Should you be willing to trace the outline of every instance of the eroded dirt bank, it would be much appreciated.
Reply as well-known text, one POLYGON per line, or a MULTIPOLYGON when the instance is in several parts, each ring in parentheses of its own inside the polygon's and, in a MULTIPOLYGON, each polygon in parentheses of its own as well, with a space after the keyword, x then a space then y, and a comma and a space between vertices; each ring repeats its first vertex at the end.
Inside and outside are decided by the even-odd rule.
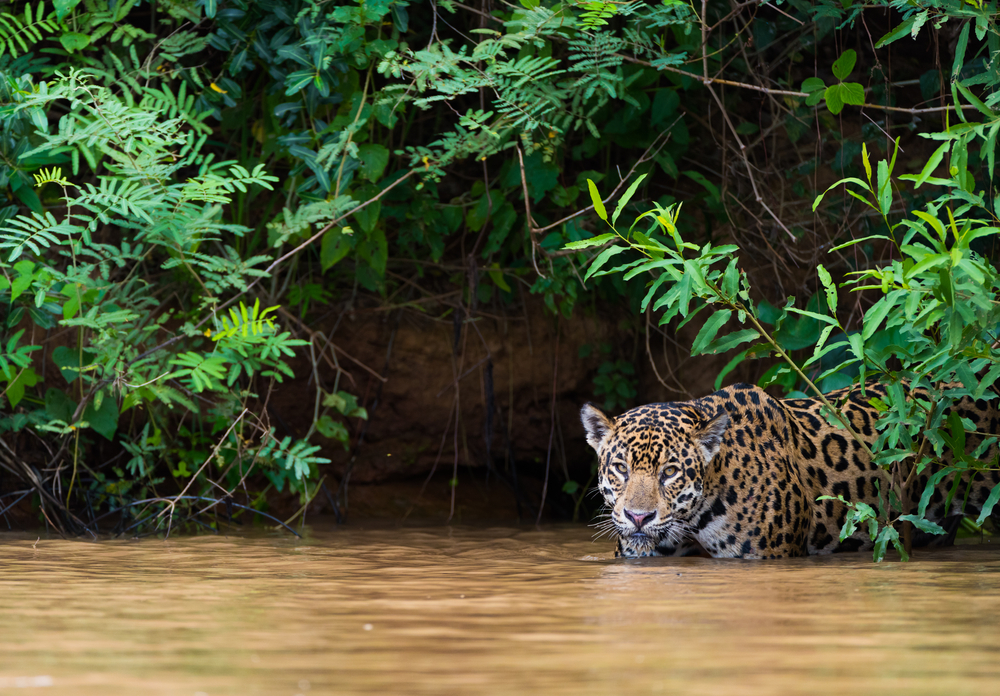
MULTIPOLYGON (((441 313, 377 307, 333 311, 309 325, 310 330, 332 338, 342 375, 337 387, 355 393, 371 415, 368 421, 352 419, 350 449, 328 440, 323 453, 333 461, 323 471, 338 503, 354 518, 414 516, 430 520, 451 515, 451 482, 456 477, 455 513, 465 519, 534 519, 548 474, 545 517, 572 518, 575 499, 562 491, 567 480, 583 486, 590 476, 593 457, 584 440, 577 412, 589 400, 617 412, 642 402, 689 399, 709 393, 725 359, 710 357, 690 358, 686 349, 693 337, 687 328, 675 336, 648 326, 644 317, 577 307, 572 319, 553 317, 535 297, 527 296, 520 305, 478 313, 472 320, 436 319, 441 313)), ((294 365, 297 379, 285 382, 269 401, 268 413, 274 425, 297 437, 304 434, 313 416, 317 376, 322 389, 330 391, 337 381, 331 353, 328 360, 318 359, 315 372, 311 363, 301 359, 294 365)), ((726 380, 755 379, 761 366, 749 364, 726 380)), ((318 497, 310 512, 331 512, 331 500, 318 497)))

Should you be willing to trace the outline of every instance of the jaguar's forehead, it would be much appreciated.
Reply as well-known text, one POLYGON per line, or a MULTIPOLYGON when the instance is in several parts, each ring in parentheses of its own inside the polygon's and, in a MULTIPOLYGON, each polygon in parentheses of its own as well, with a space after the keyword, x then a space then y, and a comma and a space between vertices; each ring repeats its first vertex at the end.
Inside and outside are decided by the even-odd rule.
POLYGON ((673 403, 658 403, 638 407, 629 411, 615 419, 613 435, 605 452, 606 461, 625 460, 632 466, 655 465, 665 459, 671 452, 684 455, 691 444, 687 434, 702 418, 696 409, 673 403))
POLYGON ((615 433, 625 435, 632 433, 660 434, 667 436, 685 432, 701 420, 700 413, 691 407, 673 403, 654 403, 634 408, 615 419, 615 433))

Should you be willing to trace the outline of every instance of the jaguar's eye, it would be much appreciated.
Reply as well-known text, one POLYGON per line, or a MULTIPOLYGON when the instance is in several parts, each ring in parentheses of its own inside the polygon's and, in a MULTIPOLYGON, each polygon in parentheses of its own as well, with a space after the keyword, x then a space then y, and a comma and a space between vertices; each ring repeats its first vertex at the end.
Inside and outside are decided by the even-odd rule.
POLYGON ((671 465, 666 467, 663 471, 661 475, 661 482, 664 482, 668 479, 673 477, 679 472, 679 468, 671 465))
POLYGON ((625 475, 627 474, 627 467, 623 462, 619 462, 615 464, 614 463, 614 467, 620 474, 625 475))

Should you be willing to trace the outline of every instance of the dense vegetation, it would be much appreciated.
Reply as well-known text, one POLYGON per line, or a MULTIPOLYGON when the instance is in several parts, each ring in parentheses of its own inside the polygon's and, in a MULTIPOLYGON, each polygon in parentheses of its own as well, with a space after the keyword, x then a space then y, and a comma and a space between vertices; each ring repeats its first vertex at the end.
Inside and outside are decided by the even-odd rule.
MULTIPOLYGON (((989 398, 998 375, 994 176, 1000 43, 991 3, 962 1, 822 2, 475 2, 212 0, 61 0, 6 4, 0 15, 0 183, 8 192, 0 244, 0 472, 0 509, 33 500, 46 522, 64 531, 167 529, 176 519, 203 525, 201 513, 220 501, 227 517, 267 510, 267 490, 298 493, 302 513, 325 488, 323 447, 360 448, 370 407, 341 377, 345 353, 308 325, 322 307, 380 305, 453 321, 458 352, 482 311, 540 296, 551 315, 569 318, 615 302, 655 320, 635 322, 635 333, 673 335, 690 320, 701 326, 693 350, 733 355, 718 381, 749 359, 763 367, 751 374, 786 391, 825 391, 864 378, 918 382, 937 390, 938 403, 888 402, 878 457, 897 474, 883 510, 857 510, 855 522, 872 520, 882 548, 898 539, 901 518, 926 527, 921 510, 903 510, 897 501, 911 471, 965 441, 963 422, 941 422, 941 403, 966 393, 989 398), (297 431, 269 422, 267 404, 297 357, 312 368, 313 419, 297 431), (588 240, 601 233, 607 203, 632 247, 607 234, 584 280, 588 240)), ((594 397, 613 409, 631 406, 637 393, 635 366, 612 349, 594 380, 594 397)), ((586 471, 562 482, 564 493, 582 501, 586 471)), ((966 456, 955 467, 981 466, 966 456)))

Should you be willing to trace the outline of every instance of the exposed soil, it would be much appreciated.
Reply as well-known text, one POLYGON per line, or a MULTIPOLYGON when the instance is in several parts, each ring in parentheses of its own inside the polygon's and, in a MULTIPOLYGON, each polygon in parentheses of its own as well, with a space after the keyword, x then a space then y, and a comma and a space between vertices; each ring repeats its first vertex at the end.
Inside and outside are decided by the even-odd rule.
MULTIPOLYGON (((560 489, 568 479, 583 484, 588 480, 594 458, 583 437, 578 415, 581 404, 595 399, 595 377, 603 361, 623 359, 635 365, 637 394, 627 405, 694 398, 714 391, 713 380, 728 359, 714 356, 690 357, 682 346, 690 346, 696 329, 687 327, 671 339, 653 331, 650 349, 666 387, 655 375, 646 350, 644 321, 618 313, 587 312, 578 306, 571 320, 553 317, 536 298, 528 297, 523 306, 502 308, 495 305, 469 323, 457 342, 455 322, 437 320, 411 309, 388 312, 373 308, 343 314, 335 334, 339 364, 345 370, 338 387, 356 394, 371 416, 367 422, 357 419, 350 423, 352 438, 349 450, 331 441, 322 454, 333 461, 324 469, 330 489, 346 497, 349 518, 392 517, 447 518, 451 511, 451 481, 456 471, 455 515, 476 519, 534 519, 548 470, 545 513, 556 518, 572 517, 574 501, 560 489), (489 401, 494 404, 491 427, 487 429, 489 401), (369 372, 347 358, 345 353, 368 366, 369 372), (456 406, 460 417, 458 433, 453 426, 456 406), (455 375, 461 376, 456 405, 455 375), (385 375, 382 386, 372 373, 385 375), (492 395, 488 381, 492 366, 492 395)), ((316 393, 311 364, 301 359, 294 367, 297 379, 285 382, 269 401, 268 415, 290 434, 301 436, 312 420, 316 393)), ((333 389, 336 371, 322 362, 317 370, 323 390, 333 389)), ((727 382, 756 378, 761 366, 752 363, 730 375, 727 382)), ((311 330, 327 335, 337 322, 337 313, 310 325, 311 330)), ((314 511, 329 510, 329 502, 316 499, 314 511)), ((597 504, 592 497, 583 512, 597 504)))

